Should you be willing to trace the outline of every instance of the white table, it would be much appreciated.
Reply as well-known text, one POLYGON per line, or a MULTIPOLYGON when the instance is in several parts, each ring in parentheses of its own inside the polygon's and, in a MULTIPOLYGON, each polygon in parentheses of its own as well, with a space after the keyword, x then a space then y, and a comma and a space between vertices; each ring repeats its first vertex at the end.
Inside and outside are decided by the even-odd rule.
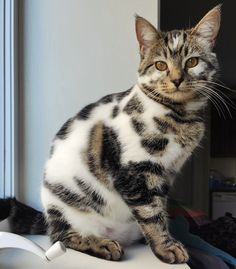
MULTIPOLYGON (((177 265, 173 265, 165 264, 155 257, 148 246, 140 244, 131 246, 125 249, 125 255, 122 261, 117 262, 107 261, 97 258, 72 250, 68 249, 66 253, 62 256, 50 262, 46 262, 39 257, 35 255, 25 251, 16 249, 6 249, 0 250, 0 269, 189 269, 189 266, 185 264, 177 265)), ((36 242, 44 248, 47 249, 51 246, 47 236, 33 235, 26 237, 36 242)), ((0 225, 0 230, 5 231, 8 229, 3 229, 3 226, 0 225)))

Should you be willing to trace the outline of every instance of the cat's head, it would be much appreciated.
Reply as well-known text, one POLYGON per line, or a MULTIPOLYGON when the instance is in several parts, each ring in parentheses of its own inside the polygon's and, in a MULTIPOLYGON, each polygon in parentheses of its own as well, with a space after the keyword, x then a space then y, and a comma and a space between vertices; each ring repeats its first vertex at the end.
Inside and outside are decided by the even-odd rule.
POLYGON ((220 21, 221 15, 220 4, 207 13, 194 28, 185 30, 175 30, 167 32, 162 32, 155 29, 155 27, 142 17, 136 16, 136 32, 140 47, 141 60, 138 72, 139 73, 138 82, 141 88, 145 88, 146 93, 152 97, 159 96, 171 99, 176 102, 180 102, 187 101, 195 96, 203 87, 207 87, 206 81, 211 81, 214 77, 218 68, 218 64, 216 56, 212 51, 220 26, 220 21))

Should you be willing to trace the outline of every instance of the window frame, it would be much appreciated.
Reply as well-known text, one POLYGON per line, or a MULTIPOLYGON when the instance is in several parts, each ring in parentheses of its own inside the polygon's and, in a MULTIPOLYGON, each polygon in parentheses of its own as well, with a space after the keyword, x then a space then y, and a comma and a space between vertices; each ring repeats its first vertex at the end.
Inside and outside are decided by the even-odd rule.
POLYGON ((17 63, 17 43, 18 21, 18 11, 17 0, 0 0, 0 78, 0 150, 0 196, 2 198, 16 195, 16 182, 15 178, 17 174, 17 128, 16 123, 18 106, 17 105, 17 88, 18 84, 17 63))

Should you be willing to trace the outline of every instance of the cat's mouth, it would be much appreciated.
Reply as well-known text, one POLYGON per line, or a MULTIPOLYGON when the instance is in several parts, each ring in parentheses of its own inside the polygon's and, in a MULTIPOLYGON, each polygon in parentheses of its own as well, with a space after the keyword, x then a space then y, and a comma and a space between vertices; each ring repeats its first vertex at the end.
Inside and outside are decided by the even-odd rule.
POLYGON ((195 96, 195 92, 192 88, 185 86, 181 86, 183 87, 175 87, 163 89, 160 90, 161 95, 165 96, 166 97, 170 98, 176 101, 186 101, 191 99, 195 96))
POLYGON ((192 89, 189 87, 183 86, 185 87, 175 87, 162 89, 160 90, 168 94, 179 93, 189 93, 192 89))

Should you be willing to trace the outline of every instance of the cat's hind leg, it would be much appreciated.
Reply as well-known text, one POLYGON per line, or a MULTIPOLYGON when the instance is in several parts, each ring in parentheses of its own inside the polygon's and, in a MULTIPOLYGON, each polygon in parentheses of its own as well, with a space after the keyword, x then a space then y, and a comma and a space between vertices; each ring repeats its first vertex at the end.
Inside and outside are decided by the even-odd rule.
POLYGON ((108 260, 116 261, 120 260, 123 254, 123 249, 117 241, 109 239, 104 238, 100 238, 93 235, 87 236, 81 236, 78 231, 74 231, 70 224, 65 220, 61 212, 54 208, 52 208, 47 210, 48 233, 52 242, 60 241, 64 244, 66 248, 70 248, 87 254, 108 260))

